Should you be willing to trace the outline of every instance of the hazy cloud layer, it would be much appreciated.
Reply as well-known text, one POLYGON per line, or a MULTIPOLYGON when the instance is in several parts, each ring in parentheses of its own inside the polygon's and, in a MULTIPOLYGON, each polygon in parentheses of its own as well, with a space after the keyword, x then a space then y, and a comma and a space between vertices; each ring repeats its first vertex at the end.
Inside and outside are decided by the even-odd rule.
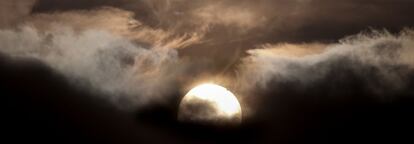
POLYGON ((407 30, 398 35, 394 35, 387 32, 379 31, 367 33, 363 33, 342 39, 339 43, 329 44, 305 44, 293 45, 289 44, 275 45, 267 45, 262 48, 248 51, 249 56, 243 59, 237 79, 240 81, 240 89, 248 93, 246 98, 252 101, 261 100, 274 102, 282 98, 295 99, 295 97, 311 103, 320 103, 320 101, 329 101, 334 104, 341 100, 348 99, 363 99, 388 100, 397 98, 393 96, 413 96, 411 89, 414 76, 414 59, 411 57, 414 52, 414 34, 412 30, 407 30), (261 96, 266 96, 266 98, 258 98, 261 96))
POLYGON ((93 89, 103 93, 118 104, 137 106, 155 100, 162 100, 197 80, 198 76, 207 75, 215 77, 228 76, 229 83, 236 84, 239 92, 250 98, 255 92, 277 90, 282 83, 294 83, 293 90, 329 83, 327 78, 334 74, 343 75, 341 81, 357 81, 367 84, 362 88, 371 94, 384 96, 390 93, 405 91, 407 83, 406 78, 411 76, 413 63, 413 34, 412 30, 403 31, 399 36, 392 35, 405 27, 414 26, 414 21, 408 13, 412 13, 414 3, 409 0, 372 0, 368 1, 344 0, 333 1, 323 0, 261 0, 257 1, 245 0, 131 0, 54 0, 22 1, 5 0, 0 2, 0 52, 19 57, 32 57, 44 62, 73 80, 74 84, 93 89), (373 32, 373 34, 362 34, 341 39, 371 28, 388 29, 391 32, 373 32))
POLYGON ((227 67, 234 65, 238 59, 245 55, 244 51, 265 43, 290 42, 294 43, 309 42, 333 42, 348 35, 352 35, 371 28, 380 29, 384 28, 392 32, 399 32, 402 28, 413 26, 414 22, 408 13, 413 13, 414 2, 409 0, 370 0, 362 2, 358 0, 341 0, 337 1, 323 0, 261 0, 257 1, 243 0, 137 0, 39 0, 34 7, 32 14, 68 11, 73 10, 90 10, 105 6, 110 6, 126 10, 142 25, 150 30, 148 39, 163 40, 178 37, 173 43, 180 43, 180 48, 188 48, 179 51, 181 55, 207 62, 210 68, 219 71, 226 71, 227 67), (205 43, 192 45, 194 43, 200 43, 199 40, 205 43), (213 55, 216 59, 210 59, 213 55))
POLYGON ((104 31, 92 30, 88 30, 77 33, 70 28, 59 26, 59 29, 42 33, 31 27, 23 27, 17 30, 0 30, 0 42, 1 52, 16 57, 25 57, 39 59, 66 76, 70 79, 74 85, 81 87, 90 88, 91 90, 102 94, 122 107, 139 106, 153 100, 160 100, 160 97, 168 96, 175 89, 174 85, 175 79, 184 67, 179 62, 178 56, 176 50, 163 48, 157 49, 148 49, 135 44, 129 40, 116 36, 104 31))
POLYGON ((336 1, 324 0, 261 0, 257 1, 245 0, 179 0, 106 0, 103 1, 93 0, 85 1, 81 0, 39 0, 33 12, 40 12, 61 11, 77 9, 89 9, 104 6, 114 6, 134 12, 138 20, 153 27, 165 28, 180 27, 183 33, 199 29, 201 25, 209 25, 213 33, 225 33, 230 32, 245 31, 252 28, 262 28, 263 35, 262 39, 277 41, 286 40, 296 41, 307 40, 334 40, 342 37, 346 35, 358 33, 361 29, 365 29, 370 27, 385 28, 389 28, 398 31, 402 25, 411 26, 414 22, 408 14, 412 11, 412 5, 414 2, 409 0, 368 0, 362 2, 358 0, 340 0, 336 1))
POLYGON ((74 28, 75 30, 79 31, 91 29, 96 29, 108 31, 116 35, 122 36, 133 41, 153 47, 178 48, 182 48, 189 45, 200 42, 200 38, 204 37, 202 33, 188 33, 180 35, 176 34, 175 31, 171 30, 154 29, 143 24, 139 21, 134 19, 134 13, 116 8, 106 7, 89 10, 82 10, 63 12, 48 14, 35 14, 25 20, 25 25, 32 25, 39 29, 46 30, 55 24, 67 25, 74 28))
POLYGON ((16 1, 8 0, 4 0, 0 1, 0 28, 8 27, 12 26, 23 18, 27 16, 31 13, 32 6, 34 5, 36 0, 14 0, 16 1))
POLYGON ((251 80, 255 80, 262 85, 266 85, 268 80, 277 79, 284 81, 284 79, 303 82, 304 84, 318 80, 318 77, 322 77, 337 68, 350 68, 350 70, 355 70, 356 74, 360 73, 362 78, 368 73, 363 67, 371 67, 379 70, 381 74, 378 78, 386 84, 397 85, 395 82, 403 81, 404 79, 397 80, 393 79, 385 80, 392 77, 397 78, 392 74, 399 74, 395 67, 401 67, 410 70, 414 64, 414 60, 410 56, 414 51, 414 34, 412 30, 407 30, 398 35, 393 35, 388 32, 375 31, 365 34, 363 33, 342 39, 340 43, 330 44, 306 44, 294 45, 290 44, 274 45, 266 45, 262 48, 247 51, 251 55, 244 59, 243 69, 250 72, 246 75, 252 76, 251 80))

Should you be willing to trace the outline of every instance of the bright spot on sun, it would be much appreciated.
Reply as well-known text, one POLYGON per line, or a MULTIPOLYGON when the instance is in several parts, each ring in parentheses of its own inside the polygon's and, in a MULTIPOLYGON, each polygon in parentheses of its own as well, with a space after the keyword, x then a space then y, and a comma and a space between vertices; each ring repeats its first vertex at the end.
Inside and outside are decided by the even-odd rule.
POLYGON ((239 123, 241 120, 241 107, 235 95, 224 87, 214 84, 209 83, 205 84, 202 84, 190 90, 184 97, 180 105, 180 109, 179 116, 184 117, 184 119, 188 119, 206 121, 229 121, 239 123))
POLYGON ((221 113, 222 114, 226 116, 232 116, 236 114, 241 112, 241 108, 239 103, 237 99, 234 95, 234 94, 229 91, 225 88, 221 86, 213 84, 203 84, 194 88, 190 91, 188 92, 187 96, 194 97, 192 98, 197 98, 211 102, 213 102, 221 113))

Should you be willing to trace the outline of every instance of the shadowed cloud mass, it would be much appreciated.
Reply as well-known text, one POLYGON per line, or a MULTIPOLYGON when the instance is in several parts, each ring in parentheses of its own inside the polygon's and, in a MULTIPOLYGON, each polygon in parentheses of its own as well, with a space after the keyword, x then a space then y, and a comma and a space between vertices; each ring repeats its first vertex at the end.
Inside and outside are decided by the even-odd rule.
MULTIPOLYGON (((337 122, 343 124, 352 123, 355 117, 372 121, 394 116, 392 111, 381 111, 389 107, 397 113, 408 109, 393 104, 413 98, 414 93, 411 89, 414 84, 414 37, 413 26, 414 0, 335 0, 136 0, 1 0, 0 5, 0 52, 6 64, 23 63, 28 70, 39 62, 61 77, 56 78, 68 82, 71 88, 82 90, 93 94, 87 96, 102 98, 124 112, 140 112, 162 105, 174 110, 190 86, 204 82, 215 82, 226 87, 237 95, 243 108, 243 123, 242 130, 229 138, 240 137, 245 131, 254 133, 259 130, 263 136, 253 137, 265 142, 272 142, 274 133, 281 142, 312 133, 315 128, 322 140, 324 134, 329 135, 332 129, 349 129, 330 125, 337 122), (364 115, 374 116, 368 118, 364 115)), ((153 117, 168 124, 162 125, 156 121, 148 124, 166 133, 178 131, 174 117, 153 117)), ((358 121, 355 127, 362 126, 367 123, 358 121)), ((346 137, 340 133, 334 137, 346 137)), ((196 102, 193 108, 198 110, 196 102)), ((31 73, 23 74, 30 77, 31 73)))

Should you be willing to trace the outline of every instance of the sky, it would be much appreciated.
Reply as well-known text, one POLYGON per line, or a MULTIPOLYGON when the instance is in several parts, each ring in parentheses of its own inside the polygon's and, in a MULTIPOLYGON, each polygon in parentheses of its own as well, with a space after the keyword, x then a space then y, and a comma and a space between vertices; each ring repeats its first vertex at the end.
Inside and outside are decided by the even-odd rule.
POLYGON ((6 109, 5 122, 7 137, 14 141, 21 141, 23 137, 40 142, 69 143, 264 143, 323 143, 354 142, 360 139, 370 142, 390 140, 394 143, 398 140, 409 138, 403 130, 412 130, 411 112, 414 108, 414 57, 414 20, 411 15, 414 11, 414 0, 256 0, 32 0, 0 0, 0 94, 4 96, 6 109), (195 123, 183 123, 177 120, 178 106, 183 96, 195 85, 211 81, 229 89, 236 95, 242 107, 243 121, 239 127, 219 127, 195 123))

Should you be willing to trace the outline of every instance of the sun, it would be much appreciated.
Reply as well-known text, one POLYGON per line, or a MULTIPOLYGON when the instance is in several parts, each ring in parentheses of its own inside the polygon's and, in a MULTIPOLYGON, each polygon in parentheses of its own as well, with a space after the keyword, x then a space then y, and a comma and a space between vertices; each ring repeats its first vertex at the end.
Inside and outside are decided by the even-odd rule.
POLYGON ((179 118, 182 119, 187 120, 204 121, 208 122, 212 121, 216 122, 218 121, 222 122, 224 121, 228 122, 237 123, 241 122, 241 107, 239 102, 234 94, 225 88, 216 84, 210 83, 206 83, 197 86, 190 90, 184 97, 180 105, 179 114, 179 118))

